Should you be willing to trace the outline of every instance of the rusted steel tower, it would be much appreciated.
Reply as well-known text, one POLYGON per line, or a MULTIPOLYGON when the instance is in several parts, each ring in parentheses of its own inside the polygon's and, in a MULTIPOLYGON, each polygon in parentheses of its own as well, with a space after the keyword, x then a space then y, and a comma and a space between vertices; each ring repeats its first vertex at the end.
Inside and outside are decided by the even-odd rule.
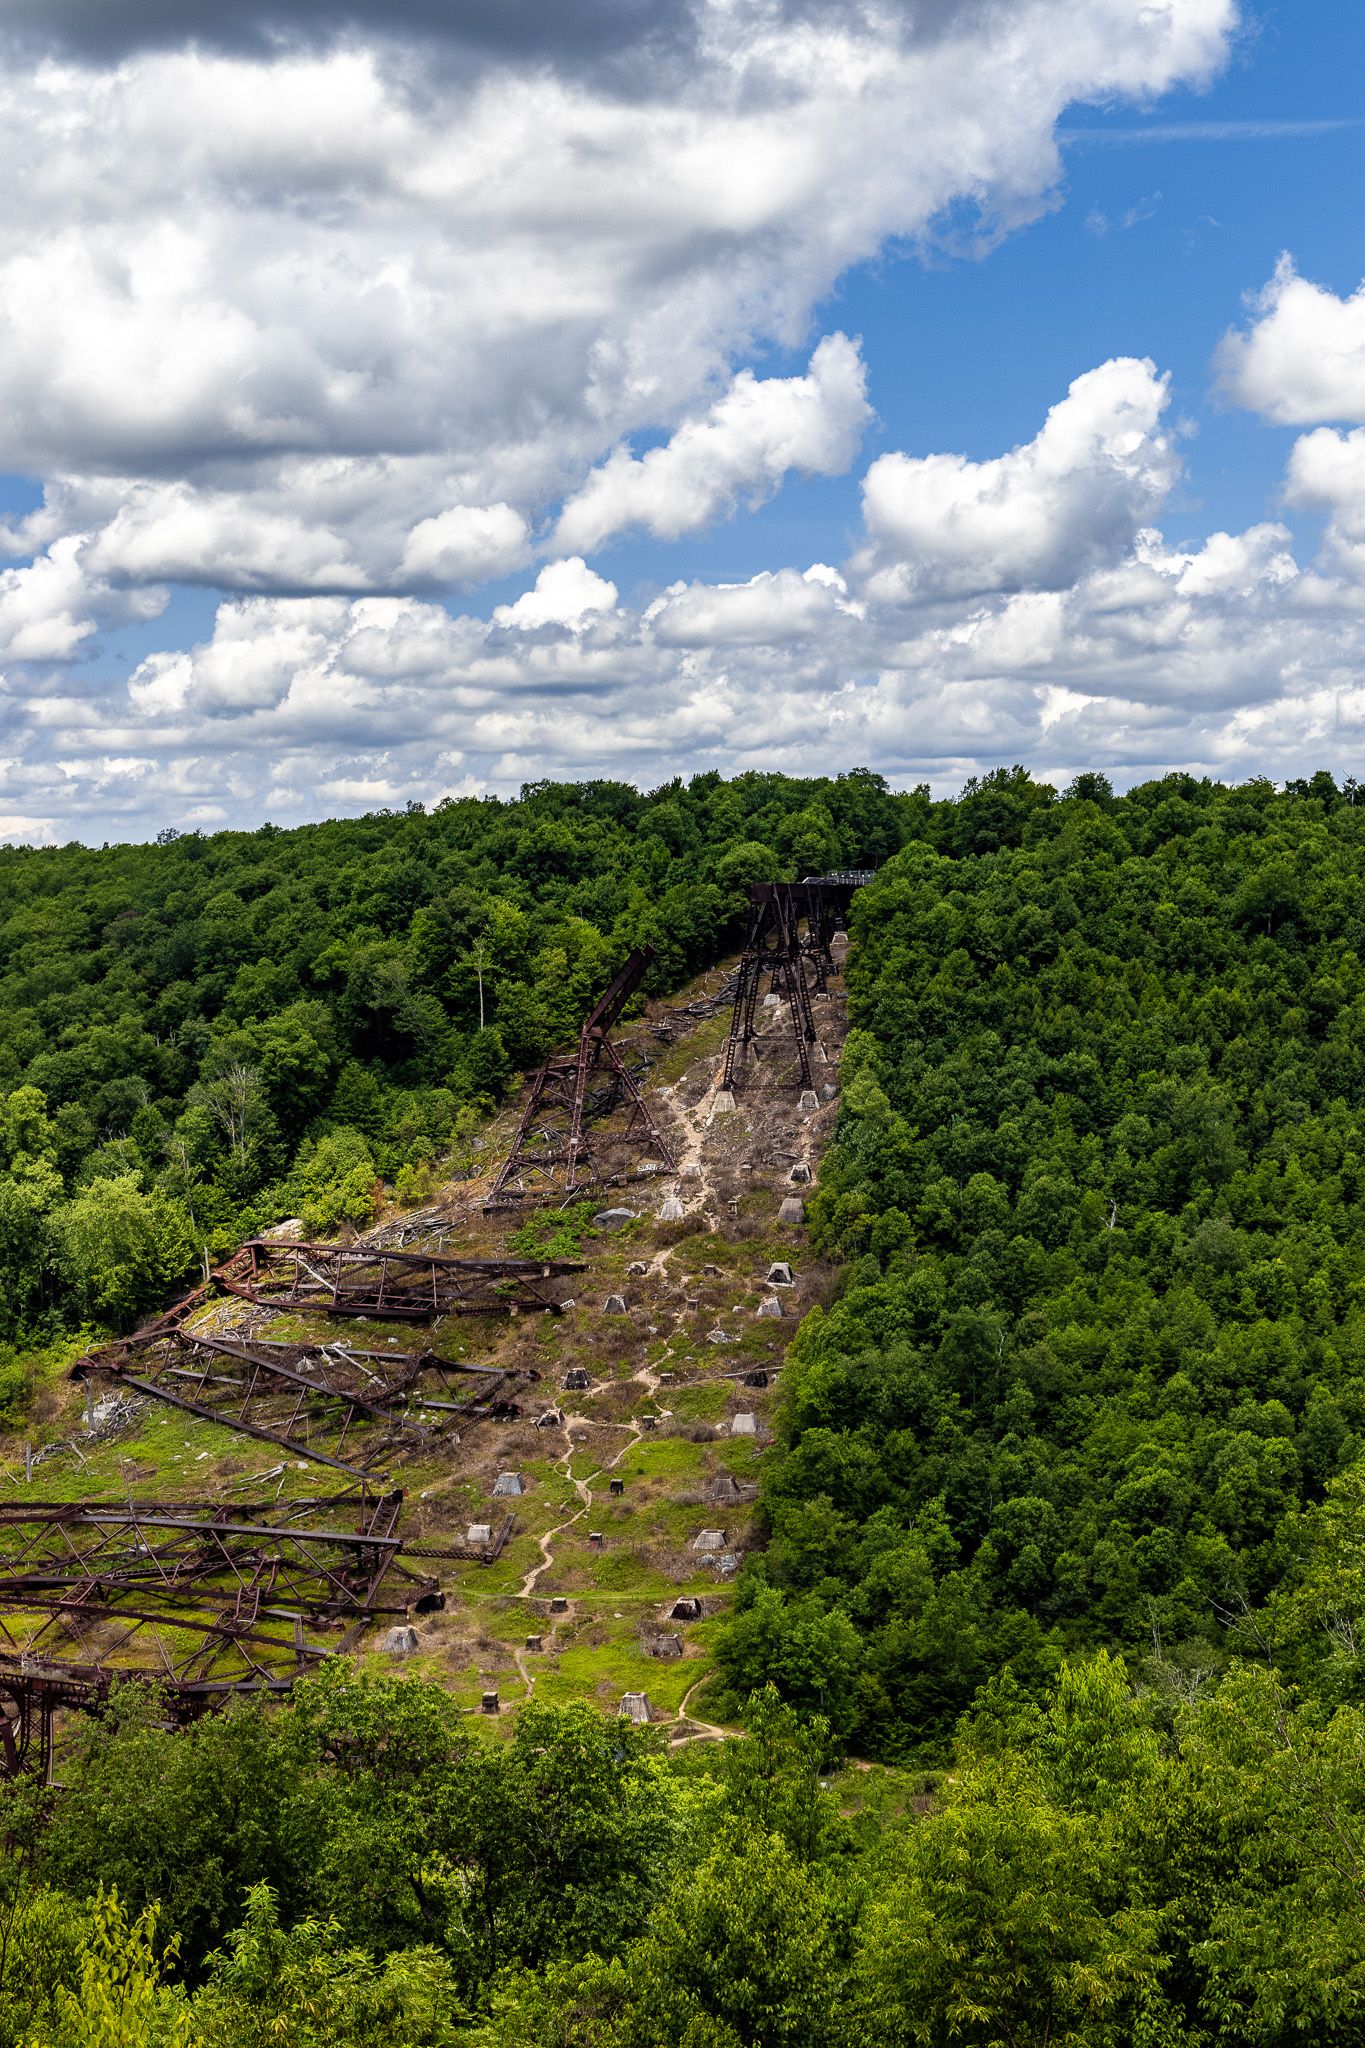
POLYGON ((331 1316, 421 1322, 452 1313, 505 1313, 515 1310, 558 1309, 557 1291, 547 1283, 584 1270, 581 1262, 510 1258, 457 1258, 357 1244, 352 1247, 257 1238, 246 1242, 212 1277, 223 1290, 265 1308, 317 1312, 331 1316))
POLYGON ((99 1708, 115 1685, 139 1679, 159 1685, 175 1718, 185 1720, 234 1692, 286 1693, 297 1676, 352 1645, 377 1616, 403 1614, 437 1582, 410 1573, 398 1563, 401 1491, 376 1496, 362 1491, 310 1501, 227 1504, 120 1500, 0 1507, 0 1770, 50 1769, 53 1712, 60 1707, 99 1708))
POLYGON ((511 1148, 485 1202, 485 1211, 513 1207, 529 1200, 566 1199, 613 1178, 604 1159, 605 1144, 595 1144, 589 1131, 624 1104, 630 1110, 625 1128, 614 1137, 618 1147, 646 1141, 653 1156, 666 1168, 674 1166, 673 1154, 609 1034, 642 981, 654 952, 647 947, 634 950, 595 1004, 584 1022, 576 1052, 548 1060, 537 1072, 511 1148))
POLYGON ((751 889, 749 921, 734 990, 731 1030, 727 1041, 723 1087, 733 1091, 756 1035, 756 1014, 765 975, 770 992, 785 1000, 803 1089, 814 1086, 810 1048, 817 1037, 811 1005, 811 987, 823 994, 835 965, 831 947, 833 934, 847 914, 853 891, 871 879, 871 870, 852 870, 793 883, 757 884, 751 889))
POLYGON ((786 1000, 803 1088, 813 1086, 810 1046, 817 1040, 805 967, 809 934, 801 930, 807 907, 803 884, 756 884, 751 891, 749 921, 735 988, 731 1028, 727 1042, 723 1086, 733 1090, 756 1034, 756 1014, 764 976, 768 978, 770 992, 786 1000))
POLYGON ((131 1499, 0 1506, 0 1776, 26 1771, 50 1776, 54 1715, 61 1710, 101 1711, 114 1687, 132 1682, 154 1684, 170 1718, 182 1724, 237 1694, 286 1695, 297 1678, 353 1648, 373 1622, 427 1611, 441 1601, 437 1579, 411 1567, 410 1559, 494 1562, 511 1532, 510 1516, 481 1543, 406 1543, 398 1530, 402 1491, 376 1493, 362 1487, 320 1499, 231 1503, 131 1499))

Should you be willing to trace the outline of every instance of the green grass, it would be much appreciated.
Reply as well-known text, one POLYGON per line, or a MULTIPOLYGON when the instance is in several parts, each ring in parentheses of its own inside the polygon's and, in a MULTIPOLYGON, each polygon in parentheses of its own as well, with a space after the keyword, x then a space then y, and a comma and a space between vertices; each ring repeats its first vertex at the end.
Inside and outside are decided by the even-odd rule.
POLYGON ((734 1384, 727 1380, 671 1386, 660 1390, 659 1400, 671 1409, 674 1417, 681 1420, 718 1421, 724 1416, 734 1391, 734 1384))

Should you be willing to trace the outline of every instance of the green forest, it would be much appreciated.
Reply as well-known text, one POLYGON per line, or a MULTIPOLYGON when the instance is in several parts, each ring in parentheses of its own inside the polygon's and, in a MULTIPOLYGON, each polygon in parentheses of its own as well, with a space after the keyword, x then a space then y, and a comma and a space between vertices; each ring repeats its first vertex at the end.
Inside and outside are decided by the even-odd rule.
POLYGON ((0 2048, 265 2048, 949 2048, 1353 2048, 1365 2035, 1365 809, 1327 774, 1281 787, 1170 776, 1118 795, 1096 774, 1059 791, 1004 768, 942 802, 862 773, 828 781, 703 777, 644 796, 620 785, 550 786, 398 816, 139 846, 0 852, 0 1270, 8 1409, 84 1329, 125 1327, 243 1230, 291 1213, 324 1230, 371 1215, 379 1181, 413 1202, 459 1162, 519 1069, 572 1036, 587 1000, 628 946, 651 941, 661 993, 736 950, 749 883, 857 864, 878 870, 854 901, 840 1117, 809 1205, 812 1242, 840 1271, 836 1299, 805 1317, 783 1374, 779 1431, 761 1466, 762 1549, 748 1560, 717 1647, 708 1711, 747 1732, 668 1754, 658 1734, 581 1708, 525 1707, 505 1743, 487 1741, 437 1685, 331 1666, 274 1709, 246 1702, 177 1731, 145 1687, 80 1724, 57 1791, 0 1784, 0 2048))

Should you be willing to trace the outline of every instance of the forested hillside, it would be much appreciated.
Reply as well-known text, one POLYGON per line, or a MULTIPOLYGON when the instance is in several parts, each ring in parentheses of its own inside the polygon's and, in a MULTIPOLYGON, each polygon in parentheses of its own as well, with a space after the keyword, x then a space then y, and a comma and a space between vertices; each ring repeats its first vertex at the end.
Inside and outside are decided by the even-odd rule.
MULTIPOLYGON (((2 1251, 17 1411, 28 1352, 85 1316, 114 1324, 161 1296, 199 1245, 295 1205, 322 1228, 455 1164, 514 1067, 573 1034, 587 994, 628 944, 653 939, 661 988, 733 949, 748 881, 857 862, 879 868, 855 904, 837 1127, 810 1194, 809 1233, 826 1281, 772 1377, 778 1434, 759 1462, 764 1547, 744 1564, 733 1609, 710 1619, 700 1741, 533 1695, 500 1718, 465 1711, 446 1683, 338 1656, 272 1707, 250 1698, 176 1730, 153 1690, 129 1686, 66 1731, 56 1790, 0 1778, 0 2048, 974 2048, 1353 2048, 1365 2035, 1365 827, 1353 785, 1222 786, 1173 776, 1118 797, 1095 775, 1059 794, 1013 769, 939 804, 861 775, 827 783, 708 778, 643 799, 614 786, 530 790, 521 802, 148 848, 0 855, 5 921, 2 1251)), ((626 1607, 631 1584, 608 1543, 601 1556, 606 1607, 626 1607)), ((658 1429, 649 1442, 665 1467, 697 1446, 658 1429)), ((618 1240, 613 1285, 652 1268, 618 1240)), ((744 1283, 705 1265, 728 1304, 744 1283)))
POLYGON ((1284 1669, 1353 1693, 1359 1680, 1353 1635, 1313 1560, 1333 1514, 1324 1493, 1356 1460, 1365 1423, 1365 917, 1360 886, 1365 815, 1325 777, 1288 793, 1169 780, 1116 799, 1096 780, 1054 804, 1020 784, 939 812, 934 842, 908 845, 858 898, 841 1124, 813 1205, 817 1240, 849 1262, 842 1301, 805 1324, 788 1374, 784 1434, 763 1486, 772 1539, 724 1653, 738 1693, 770 1678, 802 1704, 822 1706, 854 1745, 881 1756, 939 1755, 978 1687, 1004 1668, 1037 1690, 1070 1651, 1105 1644, 1173 1682, 1222 1669, 1231 1650, 1272 1650, 1284 1669))
POLYGON ((0 850, 0 1341, 31 1346, 86 1318, 125 1328, 197 1264, 201 1246, 220 1252, 280 1216, 301 1213, 314 1232, 370 1219, 381 1174, 408 1200, 429 1192, 431 1162, 463 1137, 516 1072, 572 1038, 592 997, 634 945, 655 946, 651 988, 669 989, 737 943, 750 882, 884 860, 909 834, 923 798, 891 796, 879 778, 857 773, 834 780, 705 776, 643 796, 623 784, 531 785, 517 801, 468 800, 279 832, 164 835, 157 845, 0 850))

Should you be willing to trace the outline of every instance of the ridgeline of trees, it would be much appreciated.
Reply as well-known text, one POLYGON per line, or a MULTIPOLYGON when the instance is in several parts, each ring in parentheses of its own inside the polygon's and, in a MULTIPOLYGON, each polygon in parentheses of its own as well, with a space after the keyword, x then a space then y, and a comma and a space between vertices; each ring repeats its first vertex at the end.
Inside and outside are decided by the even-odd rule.
MULTIPOLYGON (((392 1020, 388 1044, 366 1039, 342 979, 315 985, 309 960, 352 945, 412 964, 415 927, 321 930, 322 905, 345 833, 374 834, 371 872, 408 832, 440 834, 431 818, 316 828, 340 836, 299 900, 298 977, 278 1008, 230 1016, 232 974, 214 998, 198 1066, 154 1102, 171 1137, 232 1064, 265 1070, 271 1024, 302 1002, 332 1020, 327 1087, 248 1186, 222 1143, 194 1189, 218 1188, 235 1215, 299 1179, 340 1132, 360 1133, 370 1168, 400 1173, 404 1118, 428 1090, 463 1109, 497 1091, 474 1058, 504 1029, 504 1059, 534 1057, 514 1021, 538 1003, 541 1032, 570 1036, 546 956, 570 962, 567 925, 588 922, 604 947, 669 938, 662 982, 714 957, 732 935, 743 882, 858 858, 882 871, 855 909, 850 1033, 836 1140, 811 1205, 817 1241, 843 1261, 835 1304, 803 1324, 785 1373, 782 1424, 763 1471, 767 1547, 748 1567, 723 1631, 711 1711, 741 1714, 749 1732, 669 1755, 654 1732, 585 1709, 527 1706, 507 1740, 420 1680, 362 1678, 339 1662, 271 1712, 249 1705, 173 1733, 153 1698, 122 1697, 82 1731, 59 1793, 0 1788, 0 2048, 1355 2048, 1365 2038, 1365 810, 1325 775, 1281 791, 1171 777, 1117 799, 1099 776, 1061 797, 1012 770, 970 786, 955 804, 888 795, 873 778, 697 784, 656 796, 535 791, 520 806, 472 807, 490 828, 536 836, 547 821, 611 846, 609 885, 581 874, 523 881, 490 865, 476 885, 527 919, 481 1032, 466 987, 403 985, 440 1006, 440 1074, 392 1020), (656 804, 734 823, 668 856, 653 887, 633 879, 656 804), (384 1110, 371 1132, 333 1110, 346 1075, 367 1075, 384 1110), (850 1754, 893 1762, 890 1773, 832 1772, 850 1754), (782 833, 828 822, 819 854, 782 833), (591 805, 643 807, 607 830, 591 805)), ((35 1045, 8 1092, 15 1186, 47 1155, 61 1244, 98 1135, 73 1165, 53 1137, 69 1099, 38 1104, 35 1045)), ((144 1204, 187 1202, 151 1147, 127 1169, 144 1204)), ((85 889, 119 851, 30 857, 72 861, 85 889)))

